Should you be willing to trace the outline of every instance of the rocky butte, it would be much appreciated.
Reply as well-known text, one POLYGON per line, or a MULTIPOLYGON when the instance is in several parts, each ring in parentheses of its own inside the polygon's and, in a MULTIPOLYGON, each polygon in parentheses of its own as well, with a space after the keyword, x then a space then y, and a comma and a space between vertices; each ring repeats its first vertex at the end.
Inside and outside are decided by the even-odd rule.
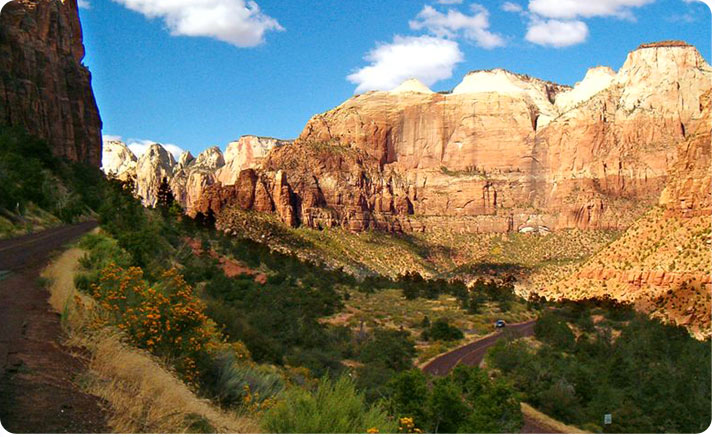
MULTIPOLYGON (((351 230, 418 231, 434 225, 472 232, 506 232, 533 229, 547 230, 625 228, 657 202, 677 157, 677 146, 693 132, 703 113, 700 97, 711 89, 711 68, 692 45, 670 41, 643 45, 631 53, 617 73, 606 67, 594 67, 573 88, 498 69, 470 73, 451 93, 436 93, 414 79, 389 92, 371 92, 353 97, 333 110, 314 116, 294 143, 248 136, 230 145, 221 165, 216 158, 208 165, 194 165, 194 172, 184 169, 172 185, 189 213, 218 214, 226 205, 277 213, 287 225, 322 228, 339 226, 351 230)), ((158 177, 153 177, 147 186, 139 174, 140 194, 149 203, 158 177)), ((152 176, 160 166, 173 178, 173 164, 156 162, 145 173, 152 176)))
POLYGON ((81 63, 85 55, 78 12, 77 0, 14 0, 5 5, 0 16, 0 79, 0 123, 19 126, 48 142, 55 155, 99 167, 102 153, 101 121, 92 89, 90 71, 81 63))

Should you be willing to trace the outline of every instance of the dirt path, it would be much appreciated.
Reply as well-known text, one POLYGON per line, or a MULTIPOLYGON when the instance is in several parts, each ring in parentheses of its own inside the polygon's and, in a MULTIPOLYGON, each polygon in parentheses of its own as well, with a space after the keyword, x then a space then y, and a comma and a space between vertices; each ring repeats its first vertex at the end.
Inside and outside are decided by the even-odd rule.
POLYGON ((0 241, 0 272, 10 272, 5 274, 0 273, 0 359, 0 421, 6 430, 16 433, 102 433, 110 431, 107 426, 104 406, 98 398, 82 393, 73 379, 87 368, 81 351, 68 349, 62 345, 62 331, 59 315, 54 312, 48 302, 49 293, 40 285, 39 276, 51 253, 95 227, 97 223, 91 222, 77 225, 60 227, 29 236, 0 241))

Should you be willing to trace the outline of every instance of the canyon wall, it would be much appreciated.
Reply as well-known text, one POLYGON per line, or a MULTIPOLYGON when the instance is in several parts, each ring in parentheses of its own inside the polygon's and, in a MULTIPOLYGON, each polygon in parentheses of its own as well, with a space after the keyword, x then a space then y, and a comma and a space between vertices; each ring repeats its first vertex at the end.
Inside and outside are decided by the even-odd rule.
POLYGON ((55 155, 99 167, 102 153, 101 121, 91 86, 91 76, 89 70, 82 64, 84 49, 78 11, 77 0, 15 0, 5 5, 0 16, 0 123, 19 126, 48 142, 55 155))
POLYGON ((333 110, 314 116, 294 143, 248 136, 230 144, 222 164, 176 178, 173 186, 190 214, 216 214, 227 206, 277 213, 287 225, 320 228, 339 226, 351 230, 420 231, 433 224, 473 232, 501 232, 539 230, 625 228, 658 202, 670 168, 676 164, 677 146, 693 133, 704 112, 700 97, 711 89, 712 69, 694 47, 678 41, 645 44, 629 54, 618 73, 606 67, 594 67, 572 88, 498 69, 472 72, 450 93, 437 93, 413 79, 394 90, 357 95, 333 110), (473 218, 465 230, 465 217, 473 218))
POLYGON ((622 236, 585 262, 572 274, 555 283, 530 290, 553 299, 567 299, 610 298, 620 302, 632 303, 638 308, 678 324, 687 325, 698 339, 710 337, 712 332, 711 298, 712 292, 712 96, 710 91, 702 95, 698 105, 703 108, 700 117, 689 122, 690 134, 674 148, 674 163, 670 168, 658 204, 635 222, 622 236))

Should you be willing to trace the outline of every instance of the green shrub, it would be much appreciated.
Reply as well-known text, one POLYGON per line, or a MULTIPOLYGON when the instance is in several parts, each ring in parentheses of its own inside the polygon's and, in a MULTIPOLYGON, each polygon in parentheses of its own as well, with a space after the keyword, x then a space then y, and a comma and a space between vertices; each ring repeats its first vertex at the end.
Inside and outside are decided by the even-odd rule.
POLYGON ((216 396, 220 403, 225 406, 241 407, 249 409, 259 409, 281 392, 285 388, 281 375, 263 368, 252 366, 247 362, 241 363, 237 360, 236 355, 233 351, 225 351, 215 359, 213 369, 212 393, 216 396))
POLYGON ((450 341, 459 340, 464 338, 464 333, 459 329, 453 326, 445 319, 443 317, 431 324, 431 326, 423 331, 421 336, 423 340, 437 340, 450 341))
POLYGON ((534 327, 534 331, 537 339, 548 343, 563 349, 569 349, 573 347, 575 343, 575 337, 573 333, 566 322, 550 312, 546 312, 539 318, 534 327))
POLYGON ((362 362, 369 363, 380 363, 385 367, 397 371, 407 370, 412 367, 412 360, 416 353, 414 344, 409 338, 409 334, 403 331, 384 329, 374 329, 371 337, 366 344, 362 346, 359 357, 362 362))
POLYGON ((323 377, 315 391, 307 391, 301 388, 293 388, 286 391, 276 405, 264 414, 262 424, 269 433, 292 434, 302 433, 307 434, 323 433, 340 434, 364 433, 370 430, 376 430, 382 433, 393 433, 397 431, 396 421, 391 419, 384 408, 380 404, 368 405, 363 394, 358 391, 353 383, 346 375, 333 382, 323 377))
POLYGON ((390 411, 399 417, 407 417, 412 418, 417 429, 437 433, 514 433, 520 430, 523 424, 519 401, 514 390, 501 379, 491 380, 484 370, 472 367, 458 366, 449 376, 429 381, 427 377, 416 369, 398 374, 389 384, 391 395, 389 402, 390 411))
POLYGON ((699 433, 709 426, 711 415, 711 341, 700 342, 690 337, 684 328, 666 325, 621 306, 615 307, 607 302, 597 307, 595 302, 588 302, 586 308, 573 308, 571 304, 548 313, 537 325, 537 336, 544 344, 532 351, 521 341, 498 345, 489 352, 488 363, 497 368, 524 394, 527 401, 545 413, 565 422, 596 430, 607 412, 613 414, 613 423, 603 430, 616 433, 699 433), (589 333, 583 333, 575 344, 568 322, 580 324, 593 330, 589 333), (606 319, 599 321, 591 328, 588 319, 592 313, 606 314, 606 319))

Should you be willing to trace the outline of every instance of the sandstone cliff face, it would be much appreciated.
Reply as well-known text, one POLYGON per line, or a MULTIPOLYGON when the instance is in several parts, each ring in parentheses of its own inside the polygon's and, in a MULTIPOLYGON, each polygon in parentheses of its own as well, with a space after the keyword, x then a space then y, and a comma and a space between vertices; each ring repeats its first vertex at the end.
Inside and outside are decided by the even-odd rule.
POLYGON ((703 109, 701 117, 692 135, 678 146, 676 162, 671 169, 667 184, 659 199, 659 204, 666 209, 666 214, 689 218, 703 215, 710 216, 712 212, 712 128, 709 122, 712 115, 712 92, 703 95, 700 100, 700 105, 703 109))
POLYGON ((543 165, 545 176, 536 191, 547 208, 560 210, 558 227, 575 227, 588 228, 617 226, 621 213, 643 204, 648 206, 656 203, 676 154, 676 146, 692 131, 696 122, 702 115, 699 97, 711 88, 711 69, 694 47, 678 43, 646 45, 631 53, 614 79, 613 84, 584 103, 564 113, 538 134, 537 139, 541 146, 537 158, 543 165))
POLYGON ((176 163, 174 157, 159 144, 154 144, 139 158, 136 169, 136 192, 146 206, 155 206, 157 202, 157 196, 158 188, 164 180, 171 181, 174 173, 174 167, 176 163))
POLYGON ((170 180, 170 185, 176 200, 182 205, 192 205, 197 202, 206 188, 217 183, 216 171, 225 165, 224 156, 219 147, 212 147, 201 153, 196 159, 191 159, 191 154, 186 152, 182 155, 178 164, 172 168, 173 172, 173 176, 170 180))
POLYGON ((236 183, 238 176, 242 170, 253 168, 258 168, 271 151, 275 148, 290 144, 290 141, 280 140, 273 138, 250 136, 244 136, 235 142, 229 143, 225 155, 225 166, 217 172, 217 179, 224 185, 232 185, 236 183))
POLYGON ((21 126, 34 135, 47 140, 56 155, 100 167, 102 152, 101 121, 91 86, 91 77, 87 68, 82 65, 84 50, 76 0, 15 0, 5 5, 0 16, 0 123, 21 126))
MULTIPOLYGON (((272 170, 284 168, 298 200, 303 197, 302 188, 294 187, 291 180, 298 178, 280 158, 310 153, 311 145, 321 143, 347 146, 365 153, 361 172, 377 166, 377 170, 368 176, 369 192, 360 191, 365 201, 349 206, 366 205, 362 212, 373 216, 364 223, 388 229, 394 226, 378 217, 384 212, 399 215, 398 219, 437 216, 449 217, 476 216, 481 220, 480 232, 504 232, 530 226, 553 228, 623 228, 656 202, 676 154, 674 146, 684 139, 702 113, 698 98, 710 88, 711 69, 694 47, 678 42, 644 46, 631 53, 618 73, 602 67, 590 70, 582 82, 572 89, 501 70, 471 72, 451 94, 436 94, 412 81, 391 92, 374 92, 356 96, 335 109, 311 118, 298 141, 302 149, 273 154, 267 159, 272 170), (410 215, 401 215, 393 205, 408 200, 410 215)), ((308 191, 321 191, 326 199, 348 198, 363 189, 353 183, 335 184, 340 176, 328 169, 311 170, 310 156, 299 170, 310 174, 316 183, 308 191)), ((342 214, 328 202, 328 208, 339 216, 338 223, 346 223, 342 214)), ((359 230, 358 220, 349 218, 350 228, 359 230)))
POLYGON ((133 152, 121 141, 108 141, 103 144, 102 157, 102 171, 108 176, 117 178, 121 180, 125 180, 136 177, 137 158, 133 152))
POLYGON ((449 94, 435 93, 414 79, 389 92, 372 92, 351 98, 337 108, 312 118, 294 144, 248 136, 228 146, 223 167, 201 171, 191 181, 186 172, 175 180, 177 196, 190 213, 216 213, 225 206, 238 203, 244 208, 277 213, 286 224, 319 228, 339 226, 352 230, 420 231, 435 224, 463 231, 467 221, 471 232, 507 232, 534 228, 546 232, 567 228, 596 229, 625 228, 657 202, 678 154, 677 145, 694 132, 705 112, 699 97, 711 88, 711 69, 694 47, 676 41, 643 46, 628 55, 626 62, 617 73, 603 66, 589 70, 583 80, 571 88, 501 70, 472 72, 449 94))
POLYGON ((711 307, 712 285, 712 190, 712 94, 709 90, 698 101, 702 110, 698 119, 690 120, 691 133, 675 149, 674 163, 670 168, 666 177, 667 182, 657 205, 641 218, 618 239, 585 263, 573 274, 557 283, 538 291, 543 295, 558 299, 578 299, 596 297, 607 297, 634 304, 639 308, 655 315, 689 327, 695 336, 702 338, 710 337, 712 332, 711 307))

